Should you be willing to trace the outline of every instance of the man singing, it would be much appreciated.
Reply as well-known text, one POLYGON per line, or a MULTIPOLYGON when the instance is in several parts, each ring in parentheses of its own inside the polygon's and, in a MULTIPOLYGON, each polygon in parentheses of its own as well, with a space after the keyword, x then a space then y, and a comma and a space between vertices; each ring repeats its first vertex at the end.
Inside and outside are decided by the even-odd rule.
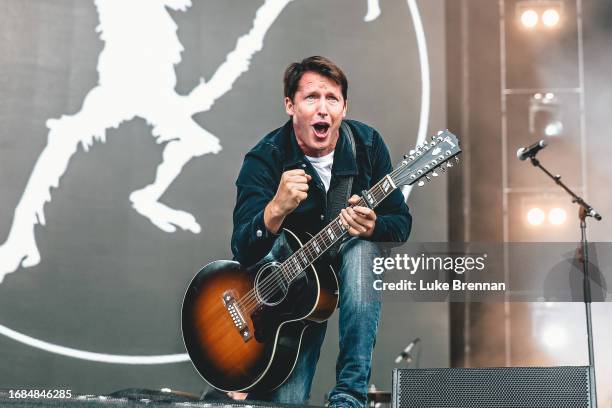
MULTIPOLYGON (((286 124, 265 136, 246 156, 237 180, 237 200, 233 216, 232 253, 242 265, 252 265, 269 253, 283 228, 296 232, 318 233, 336 214, 332 214, 334 206, 329 204, 331 192, 345 188, 350 198, 338 215, 350 237, 333 254, 339 285, 339 325, 340 341, 336 369, 336 383, 329 396, 330 407, 365 407, 371 368, 371 360, 380 314, 380 298, 372 286, 375 277, 372 271, 372 259, 381 255, 376 242, 406 242, 411 228, 411 217, 400 190, 395 190, 375 210, 357 205, 362 191, 368 189, 393 170, 388 150, 377 130, 357 121, 346 120, 348 81, 341 69, 325 57, 313 56, 288 66, 284 75, 284 106, 290 118, 286 124)), ((297 362, 291 375, 283 385, 271 392, 250 394, 249 398, 287 403, 304 403, 309 399, 310 389, 326 328, 326 323, 310 325, 305 332, 297 362)))

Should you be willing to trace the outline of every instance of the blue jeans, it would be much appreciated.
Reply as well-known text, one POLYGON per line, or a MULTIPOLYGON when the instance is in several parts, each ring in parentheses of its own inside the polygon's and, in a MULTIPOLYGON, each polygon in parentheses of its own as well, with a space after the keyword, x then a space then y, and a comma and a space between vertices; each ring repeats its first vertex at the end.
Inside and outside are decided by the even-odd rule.
MULTIPOLYGON (((329 395, 330 406, 364 408, 367 398, 367 390, 371 372, 371 358, 375 343, 381 308, 380 293, 373 289, 373 281, 378 277, 372 272, 373 258, 380 255, 380 249, 375 243, 357 238, 351 238, 342 244, 339 251, 340 266, 338 271, 340 307, 339 312, 339 353, 336 365, 336 383, 329 395)), ((304 403, 310 399, 310 390, 326 329, 326 323, 313 325, 305 330, 297 362, 292 374, 286 382, 275 390, 264 395, 260 394, 250 395, 249 398, 286 403, 304 403)))

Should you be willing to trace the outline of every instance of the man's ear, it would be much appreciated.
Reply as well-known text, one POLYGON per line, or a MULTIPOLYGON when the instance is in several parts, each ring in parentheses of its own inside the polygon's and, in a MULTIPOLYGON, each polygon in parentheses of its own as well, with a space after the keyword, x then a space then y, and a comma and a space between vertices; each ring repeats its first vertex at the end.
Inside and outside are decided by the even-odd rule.
POLYGON ((286 113, 290 116, 293 116, 294 114, 294 106, 293 102, 290 97, 285 97, 284 101, 286 113))

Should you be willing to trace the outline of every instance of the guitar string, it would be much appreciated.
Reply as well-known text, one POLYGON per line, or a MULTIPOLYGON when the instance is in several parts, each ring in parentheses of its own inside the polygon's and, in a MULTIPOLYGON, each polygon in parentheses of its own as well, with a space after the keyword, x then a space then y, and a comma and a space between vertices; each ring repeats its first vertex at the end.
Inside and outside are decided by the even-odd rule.
MULTIPOLYGON (((323 239, 318 240, 316 235, 311 241, 303 246, 283 262, 284 267, 279 268, 276 272, 277 276, 285 276, 285 278, 281 278, 281 283, 288 288, 292 281, 300 275, 302 271, 309 267, 315 259, 315 253, 310 244, 317 241, 325 243, 323 239), (313 258, 313 261, 306 261, 304 266, 298 259, 298 254, 300 250, 309 258, 313 258)), ((263 287, 263 291, 260 291, 260 298, 267 299, 271 294, 275 294, 282 291, 278 285, 279 279, 265 279, 259 285, 263 287), (277 282, 277 286, 274 286, 273 281, 277 282)), ((256 296, 256 292, 248 296, 244 296, 240 301, 243 307, 250 310, 254 304, 260 303, 256 296)))
MULTIPOLYGON (((288 266, 287 270, 289 278, 285 286, 288 288, 293 280, 297 278, 302 272, 312 265, 312 264, 324 251, 320 252, 318 256, 308 243, 299 249, 304 252, 308 258, 313 259, 310 261, 306 261, 306 265, 302 265, 302 263, 294 262, 288 258, 286 262, 288 266)), ((269 298, 271 294, 276 294, 280 291, 282 295, 283 291, 278 287, 272 287, 269 284, 264 293, 259 295, 264 299, 269 298)), ((337 234, 338 240, 344 235, 345 231, 342 231, 337 234)), ((245 307, 251 309, 253 301, 251 304, 247 304, 245 307)), ((317 241, 315 238, 309 243, 317 241)), ((279 269, 280 274, 284 269, 279 269)), ((331 246, 335 240, 328 245, 331 246)), ((257 304, 259 299, 255 299, 257 304)), ((297 254, 294 258, 298 258, 297 254)))
MULTIPOLYGON (((291 277, 285 286, 288 287, 291 282, 296 277, 316 260, 316 258, 325 252, 329 247, 322 251, 318 256, 314 256, 313 250, 311 247, 312 242, 317 242, 320 232, 285 261, 284 265, 292 258, 297 257, 298 252, 301 250, 309 256, 314 258, 312 262, 307 262, 303 267, 299 261, 297 268, 294 261, 288 265, 293 265, 289 270, 291 277)), ((261 298, 265 299, 271 295, 279 292, 278 281, 283 279, 278 272, 274 277, 272 273, 268 278, 263 280, 260 285, 264 288, 260 295, 261 298), (277 282, 277 286, 273 285, 277 282)), ((386 179, 386 176, 373 186, 368 193, 373 195, 376 202, 375 207, 389 194, 395 189, 392 189, 386 194, 382 185, 386 179)), ((255 304, 261 304, 256 293, 253 289, 252 293, 248 293, 239 300, 239 304, 246 310, 251 311, 255 304)), ((340 238, 346 234, 347 232, 341 224, 339 217, 327 225, 331 227, 326 227, 321 231, 326 231, 333 227, 338 239, 332 239, 329 245, 330 246, 340 238), (336 225, 340 232, 335 231, 336 225)), ((362 197, 356 205, 361 205, 365 204, 362 197)), ((280 267, 280 271, 282 274, 285 270, 280 267)), ((320 236, 325 238, 325 233, 320 236)), ((325 244, 325 239, 320 240, 325 244)), ((394 171, 389 174, 394 175, 394 171)))
MULTIPOLYGON (((285 286, 288 288, 291 283, 295 279, 304 271, 311 266, 318 256, 316 256, 312 249, 305 245, 299 249, 306 253, 306 256, 313 258, 313 261, 308 262, 305 266, 298 262, 291 262, 289 257, 285 262, 289 261, 288 265, 290 265, 287 271, 290 277, 285 286)), ((260 293, 260 298, 267 299, 280 292, 280 294, 284 294, 285 291, 281 290, 278 286, 275 286, 268 281, 263 292, 264 293, 260 293)), ((248 311, 254 310, 254 306, 261 304, 255 293, 255 297, 251 296, 250 302, 246 302, 243 306, 248 311)), ((346 232, 344 231, 338 234, 338 239, 342 237, 346 232)), ((276 275, 280 275, 280 272, 284 270, 280 268, 276 275)), ((296 254, 295 258, 297 258, 296 254)))

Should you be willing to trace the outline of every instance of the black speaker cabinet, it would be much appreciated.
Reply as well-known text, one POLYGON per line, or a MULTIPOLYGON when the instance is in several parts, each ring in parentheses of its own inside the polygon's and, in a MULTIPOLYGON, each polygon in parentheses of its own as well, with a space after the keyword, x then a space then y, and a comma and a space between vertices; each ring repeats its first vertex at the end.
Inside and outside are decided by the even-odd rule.
POLYGON ((587 366, 566 366, 562 367, 517 367, 495 368, 452 368, 430 369, 395 369, 393 373, 393 383, 392 408, 398 408, 516 408, 595 408, 594 399, 590 394, 591 369, 587 366))

